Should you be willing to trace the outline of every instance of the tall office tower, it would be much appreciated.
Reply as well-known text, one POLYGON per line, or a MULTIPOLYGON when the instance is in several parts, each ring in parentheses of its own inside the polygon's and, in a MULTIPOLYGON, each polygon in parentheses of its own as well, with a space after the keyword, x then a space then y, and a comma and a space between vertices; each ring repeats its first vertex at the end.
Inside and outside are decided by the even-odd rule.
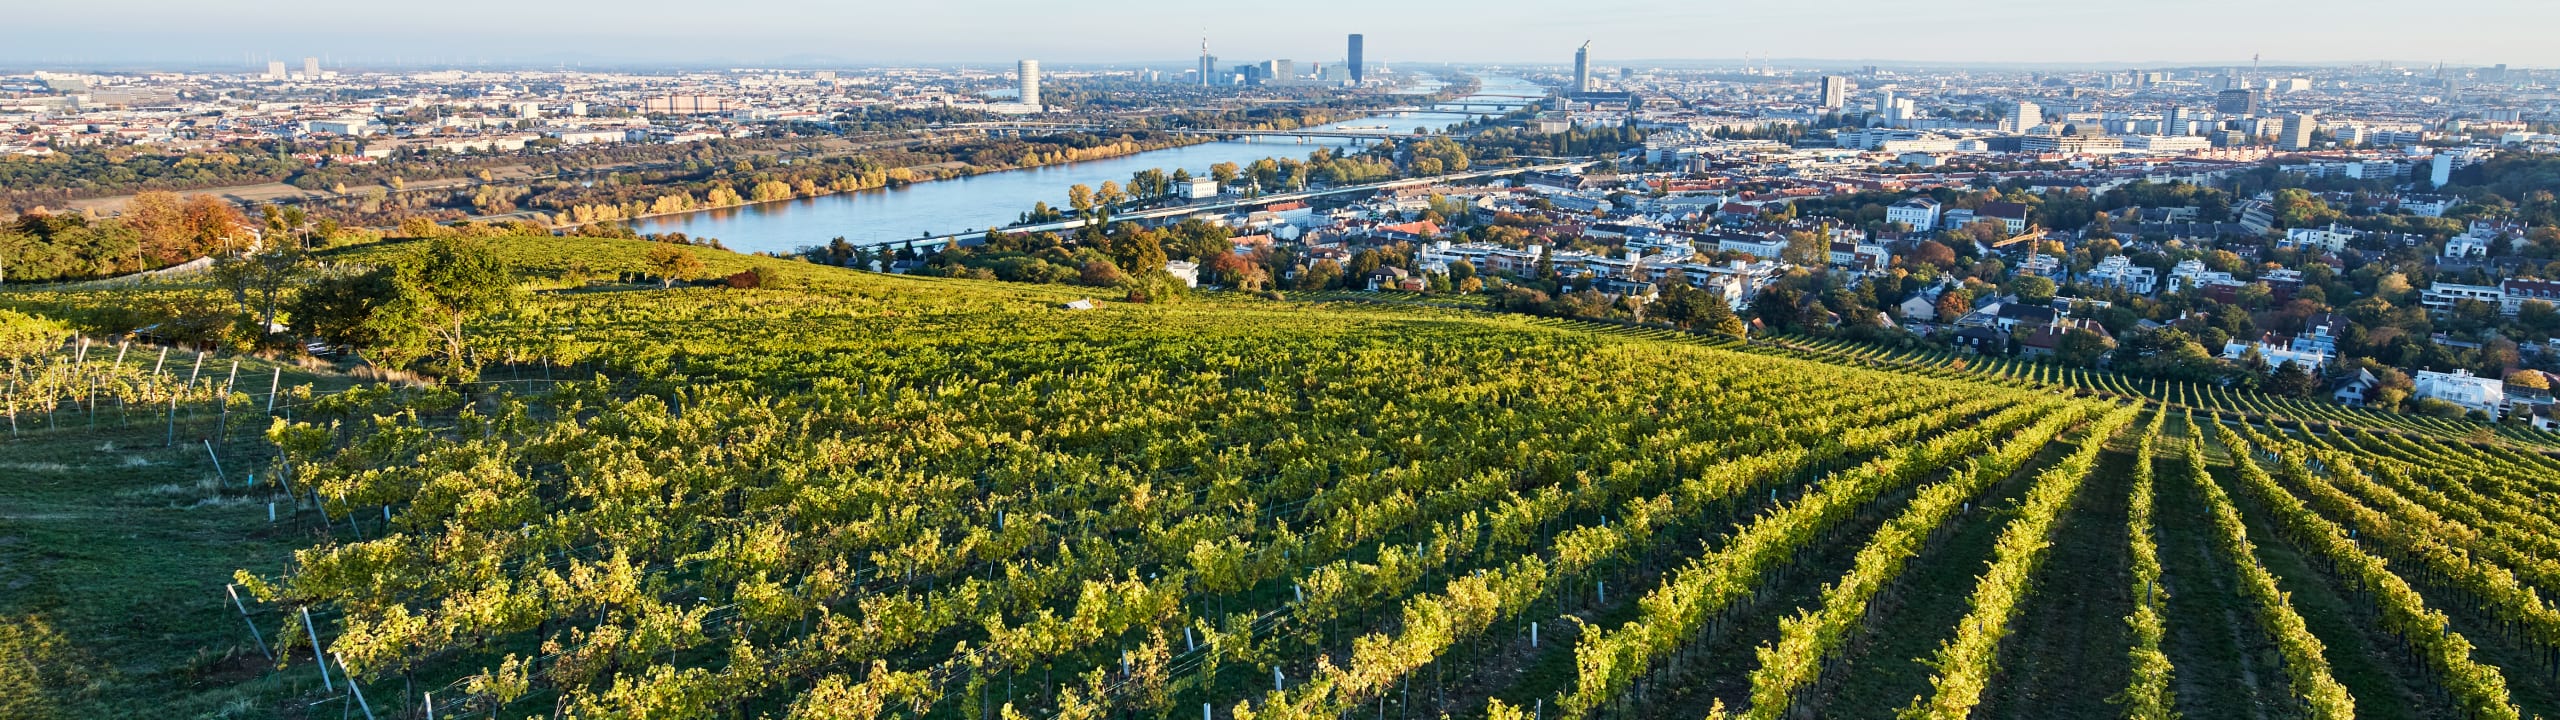
POLYGON ((1840 76, 1824 76, 1820 82, 1820 106, 1824 108, 1839 108, 1845 106, 1848 89, 1847 78, 1840 76))
POLYGON ((2215 109, 2217 113, 2228 116, 2249 116, 2258 114, 2261 94, 2258 90, 2245 88, 2222 91, 2217 94, 2215 109))
POLYGON ((267 70, 265 76, 266 79, 279 81, 287 79, 286 63, 282 61, 270 61, 267 66, 267 70))
POLYGON ((1019 87, 1019 101, 1025 105, 1036 106, 1041 105, 1039 65, 1038 60, 1024 59, 1018 63, 1019 87))
POLYGON ((1879 93, 1874 106, 1873 115, 1878 119, 1889 119, 1894 108, 1897 104, 1894 89, 1882 89, 1879 93))
POLYGON ((1355 85, 1362 83, 1365 79, 1363 62, 1364 38, 1362 34, 1353 33, 1348 36, 1348 48, 1347 63, 1351 81, 1355 85))
POLYGON ((2306 113, 2288 114, 2284 119, 2278 145, 2280 150, 2299 151, 2311 149, 2312 135, 2315 125, 2313 115, 2306 113))
POLYGON ((2010 132, 2021 132, 2044 123, 2041 108, 2037 103, 2020 101, 2009 104, 2001 121, 2001 129, 2010 132))
POLYGON ((2164 111, 2162 125, 2160 134, 2168 136, 2184 136, 2191 134, 2192 119, 2188 110, 2182 107, 2173 106, 2164 111))
POLYGON ((1589 59, 1588 54, 1590 42, 1586 41, 1575 53, 1573 93, 1590 93, 1589 59))
POLYGON ((303 73, 307 79, 315 80, 320 77, 320 71, 319 60, 315 57, 305 57, 302 62, 303 68, 303 73))

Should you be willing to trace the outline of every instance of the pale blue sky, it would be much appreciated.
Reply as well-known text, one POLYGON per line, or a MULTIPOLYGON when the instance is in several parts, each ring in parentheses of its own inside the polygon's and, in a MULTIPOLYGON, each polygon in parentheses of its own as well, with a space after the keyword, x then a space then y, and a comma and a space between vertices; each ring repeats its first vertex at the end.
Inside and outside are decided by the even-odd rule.
POLYGON ((2474 0, 2451 4, 2348 0, 2133 0, 2100 4, 2067 0, 1830 0, 1826 2, 1573 0, 1381 1, 1359 0, 1044 2, 1036 0, 719 0, 439 0, 417 3, 280 0, 230 4, 192 0, 89 0, 27 4, 9 11, 20 24, 0 46, 0 62, 12 65, 186 63, 221 67, 316 54, 348 62, 766 64, 998 63, 1033 56, 1052 64, 1178 62, 1194 56, 1204 28, 1216 54, 1231 61, 1283 57, 1309 62, 1339 59, 1345 33, 1365 32, 1371 58, 1387 62, 1564 62, 1584 39, 1592 39, 1598 65, 1636 59, 1780 58, 1932 62, 2206 64, 2245 61, 2255 52, 2277 62, 2402 62, 2560 67, 2560 0, 2474 0))

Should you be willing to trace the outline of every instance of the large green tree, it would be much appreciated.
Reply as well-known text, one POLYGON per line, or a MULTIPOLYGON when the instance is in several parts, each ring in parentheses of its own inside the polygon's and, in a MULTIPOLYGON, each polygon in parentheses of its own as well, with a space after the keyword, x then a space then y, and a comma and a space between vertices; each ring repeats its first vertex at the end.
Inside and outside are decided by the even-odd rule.
POLYGON ((367 329, 381 341, 376 345, 380 361, 395 367, 407 367, 428 359, 427 370, 451 378, 468 382, 476 372, 466 352, 467 326, 473 319, 510 307, 515 299, 515 283, 510 265, 486 240, 456 236, 431 240, 392 269, 390 295, 371 316, 367 329))

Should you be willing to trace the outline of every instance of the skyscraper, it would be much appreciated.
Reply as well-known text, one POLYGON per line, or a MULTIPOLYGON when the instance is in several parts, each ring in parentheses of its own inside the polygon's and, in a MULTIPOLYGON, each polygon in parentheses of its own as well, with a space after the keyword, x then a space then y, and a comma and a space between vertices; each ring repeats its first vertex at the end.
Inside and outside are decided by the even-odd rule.
POLYGON ((315 57, 305 57, 302 62, 303 68, 303 73, 307 79, 316 80, 320 77, 320 71, 319 60, 315 57))
POLYGON ((2172 106, 2164 112, 2160 134, 2166 136, 2183 136, 2191 134, 2191 129, 2193 122, 2190 111, 2183 107, 2172 106))
POLYGON ((265 74, 266 79, 279 81, 287 79, 286 62, 280 61, 269 61, 267 65, 267 70, 265 74))
POLYGON ((1037 106, 1041 104, 1040 91, 1039 64, 1037 60, 1027 59, 1019 61, 1018 67, 1019 83, 1019 100, 1023 105, 1037 106))
POLYGON ((1848 89, 1848 83, 1847 78, 1840 76, 1823 76, 1820 82, 1820 108, 1840 108, 1845 106, 1848 89))
POLYGON ((1356 85, 1362 83, 1365 79, 1363 59, 1364 43, 1364 38, 1362 34, 1355 33, 1348 36, 1348 47, 1347 64, 1352 83, 1356 85))
POLYGON ((1573 93, 1586 93, 1591 92, 1588 53, 1590 42, 1587 42, 1575 52, 1573 93))

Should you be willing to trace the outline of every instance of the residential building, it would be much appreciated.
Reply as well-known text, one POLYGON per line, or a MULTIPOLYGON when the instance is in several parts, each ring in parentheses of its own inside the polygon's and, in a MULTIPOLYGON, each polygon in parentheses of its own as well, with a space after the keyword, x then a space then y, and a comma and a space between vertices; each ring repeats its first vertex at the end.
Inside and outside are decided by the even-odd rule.
POLYGON ((1169 274, 1183 282, 1188 287, 1197 287, 1199 283, 1199 275, 1200 265, 1194 262, 1179 260, 1173 260, 1166 263, 1165 269, 1169 274))
POLYGON ((2024 233, 2030 223, 2030 209, 2023 204, 1996 201, 1983 204, 1975 213, 1977 218, 1997 220, 2003 223, 2009 233, 2013 235, 2024 233))
POLYGON ((2263 95, 2262 91, 2251 89, 2232 89, 2223 91, 2217 94, 2215 108, 2217 113, 2228 116, 2250 116, 2258 114, 2263 95))
POLYGON ((2560 282, 2531 279, 2508 279, 2501 283, 2501 307, 2503 314, 2511 316, 2518 314, 2527 302, 2539 301, 2560 307, 2560 282))
POLYGON ((2006 105, 2000 123, 2000 129, 2006 132, 2020 132, 2043 124, 2043 114, 2040 106, 2033 102, 2017 101, 2006 105))
POLYGON ((2495 237, 2495 233, 2483 233, 2475 230, 2448 239, 2441 253, 2443 258, 2454 259, 2485 258, 2495 237))
POLYGON ((1887 209, 1886 218, 1887 223, 1898 223, 1914 229, 1926 230, 1936 227, 1940 216, 1941 206, 1935 199, 1923 196, 1909 198, 1896 203, 1887 209))
POLYGON ((2333 223, 2327 228, 2292 228, 2287 230, 2285 237, 2278 242, 2278 247, 2289 248, 2316 248, 2334 252, 2342 251, 2355 234, 2350 230, 2342 230, 2338 224, 2333 223))
POLYGON ((2157 271, 2152 268, 2133 264, 2129 255, 2111 255, 2100 262, 2082 277, 2084 282, 2101 286, 2119 288, 2138 295, 2150 295, 2156 287, 2157 271))
POLYGON ((1837 109, 1845 106, 1848 92, 1848 79, 1841 76, 1823 76, 1820 81, 1819 90, 1819 107, 1826 109, 1837 109))
POLYGON ((1831 265, 1873 273, 1886 271, 1890 266, 1891 254, 1882 244, 1834 241, 1830 243, 1829 260, 1831 265))
POLYGON ((2302 151, 2311 149, 2313 145, 2312 133, 2316 128, 2316 119, 2309 113, 2293 113, 2285 116, 2278 140, 2279 149, 2290 151, 2302 151))
POLYGON ((2244 341, 2236 338, 2226 342, 2221 357, 2227 360, 2240 360, 2253 350, 2273 368, 2290 361, 2306 371, 2316 372, 2328 362, 2329 356, 2323 352, 2297 350, 2290 338, 2272 334, 2265 334, 2255 341, 2244 341))
POLYGON ((2344 332, 2350 325, 2346 319, 2336 314, 2323 312, 2314 314, 2305 320, 2305 332, 2294 337, 2291 346, 2295 352, 2315 352, 2325 355, 2335 355, 2337 351, 2336 344, 2338 335, 2344 332))
POLYGON ((2164 136, 2179 137, 2193 135, 2194 120, 2190 110, 2184 107, 2172 106, 2164 111, 2159 134, 2164 136))
POLYGON ((2440 311, 2450 310, 2458 303, 2464 301, 2476 301, 2498 306, 2504 304, 2504 291, 2499 287, 2471 285, 2443 282, 2438 282, 2422 291, 2421 305, 2431 310, 2440 311))
POLYGON ((2274 212, 2270 203, 2257 200, 2243 201, 2238 207, 2239 224, 2250 233, 2262 235, 2272 231, 2275 223, 2274 212))
POLYGON ((2498 418, 2505 402, 2504 382, 2499 380, 2474 376, 2466 369, 2459 369, 2450 374, 2421 370, 2414 374, 2415 397, 2440 400, 2471 410, 2481 411, 2493 420, 2498 418))
POLYGON ((2162 153, 2173 152, 2188 152, 2208 149, 2213 145, 2207 138, 2178 134, 2150 136, 2137 135, 2122 137, 2121 141, 2125 149, 2136 149, 2162 153))
POLYGON ((1042 105, 1040 90, 1040 66, 1037 60, 1025 59, 1018 62, 1019 101, 1022 105, 1037 107, 1042 105))

